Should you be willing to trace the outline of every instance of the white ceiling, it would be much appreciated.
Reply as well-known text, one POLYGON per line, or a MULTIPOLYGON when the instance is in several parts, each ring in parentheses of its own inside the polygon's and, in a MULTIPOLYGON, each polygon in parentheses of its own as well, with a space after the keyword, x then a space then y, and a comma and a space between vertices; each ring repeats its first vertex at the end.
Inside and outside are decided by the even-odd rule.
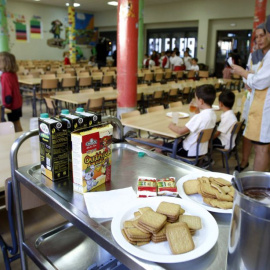
MULTIPOLYGON (((83 11, 96 12, 98 12, 108 10, 116 10, 116 7, 107 5, 107 2, 112 0, 76 0, 73 2, 77 2, 81 4, 82 5, 76 9, 83 11)), ((69 2, 69 0, 41 0, 37 2, 33 0, 19 0, 22 2, 29 2, 41 5, 48 5, 64 7, 66 2, 69 2)), ((171 3, 175 2, 184 1, 185 0, 144 0, 144 5, 147 6, 162 4, 167 3, 171 3)), ((7 0, 10 1, 17 1, 15 0, 7 0)))

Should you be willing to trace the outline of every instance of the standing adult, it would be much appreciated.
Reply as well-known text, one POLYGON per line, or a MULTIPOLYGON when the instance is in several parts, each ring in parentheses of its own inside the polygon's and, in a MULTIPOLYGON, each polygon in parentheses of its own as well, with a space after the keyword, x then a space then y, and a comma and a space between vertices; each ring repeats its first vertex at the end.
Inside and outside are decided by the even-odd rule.
POLYGON ((255 74, 237 65, 232 65, 233 72, 241 76, 246 79, 246 84, 251 88, 250 105, 244 133, 244 137, 248 139, 253 143, 255 151, 255 156, 253 170, 256 171, 268 171, 270 135, 270 123, 269 119, 270 111, 270 51, 269 53, 270 45, 269 39, 264 31, 261 31, 261 33, 256 35, 257 47, 263 47, 264 56, 255 74))
POLYGON ((98 66, 98 68, 106 66, 106 60, 108 53, 106 41, 106 38, 104 37, 100 37, 97 45, 96 46, 96 50, 97 56, 96 54, 96 59, 98 66))
MULTIPOLYGON (((268 44, 268 40, 266 37, 265 24, 263 23, 258 26, 255 31, 255 40, 256 50, 252 53, 249 56, 246 68, 248 70, 252 73, 257 73, 265 54, 264 51, 266 47, 267 49, 268 44), (262 36, 264 38, 259 38, 262 36)), ((249 166, 249 158, 252 148, 252 143, 249 139, 244 136, 243 135, 242 154, 242 159, 240 165, 240 167, 237 166, 234 168, 240 172, 242 171, 249 166)), ((250 105, 251 93, 251 89, 247 86, 245 77, 243 80, 246 86, 246 99, 243 107, 242 118, 243 119, 247 122, 250 105)))

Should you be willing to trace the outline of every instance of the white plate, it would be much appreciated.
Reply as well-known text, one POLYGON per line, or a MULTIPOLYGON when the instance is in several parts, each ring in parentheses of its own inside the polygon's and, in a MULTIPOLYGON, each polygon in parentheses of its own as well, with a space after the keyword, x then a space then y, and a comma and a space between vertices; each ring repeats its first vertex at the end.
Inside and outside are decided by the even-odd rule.
POLYGON ((207 210, 212 212, 223 213, 232 213, 232 209, 222 209, 213 207, 208 205, 204 203, 201 195, 199 194, 187 195, 184 190, 183 185, 184 182, 188 180, 196 179, 199 177, 204 177, 202 176, 209 177, 218 177, 222 178, 231 182, 231 180, 233 176, 228 174, 219 173, 211 172, 203 172, 199 173, 194 173, 186 175, 178 180, 177 183, 177 189, 180 196, 182 198, 186 200, 194 202, 199 204, 207 210))
POLYGON ((217 105, 212 105, 212 109, 215 110, 220 110, 220 107, 217 105))
MULTIPOLYGON (((179 113, 179 117, 177 118, 185 118, 189 117, 189 114, 184 112, 177 112, 179 113)), ((165 114, 169 117, 172 117, 172 112, 169 112, 165 114)))
POLYGON ((132 205, 126 207, 113 218, 111 228, 112 233, 117 243, 125 250, 133 255, 145 260, 163 263, 174 263, 192 260, 201 256, 208 252, 215 244, 217 240, 219 232, 218 231, 218 227, 215 219, 204 209, 198 205, 179 198, 163 197, 157 197, 153 198, 142 198, 137 200, 137 202, 132 205), (138 247, 128 243, 120 231, 122 230, 124 221, 134 217, 133 213, 137 211, 141 207, 148 206, 155 210, 162 201, 165 201, 180 204, 182 208, 186 210, 185 214, 200 216, 202 223, 202 229, 197 231, 193 238, 195 249, 189 252, 178 255, 172 255, 168 242, 155 243, 151 242, 143 246, 138 247))

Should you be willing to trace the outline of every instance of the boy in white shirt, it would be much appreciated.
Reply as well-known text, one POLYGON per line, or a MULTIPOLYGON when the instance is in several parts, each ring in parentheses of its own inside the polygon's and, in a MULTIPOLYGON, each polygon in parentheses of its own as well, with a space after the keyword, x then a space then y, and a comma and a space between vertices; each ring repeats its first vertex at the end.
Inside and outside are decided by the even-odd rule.
MULTIPOLYGON (((180 135, 184 135, 188 133, 190 134, 182 141, 178 145, 177 155, 184 157, 195 157, 196 153, 197 139, 200 132, 205 129, 210 129, 215 127, 216 121, 216 115, 212 108, 212 105, 216 97, 216 93, 215 89, 213 85, 206 84, 196 88, 195 93, 195 97, 197 105, 197 112, 188 122, 184 127, 179 127, 173 123, 170 123, 169 128, 176 133, 180 135)), ((207 153, 208 149, 208 142, 200 143, 199 151, 199 155, 203 155, 207 153)), ((163 146, 167 147, 172 148, 172 144, 168 143, 164 143, 163 146)))
POLYGON ((191 63, 190 70, 199 71, 199 66, 197 65, 198 59, 197 58, 193 58, 191 61, 191 63))
MULTIPOLYGON (((231 132, 234 125, 237 121, 237 119, 233 111, 232 110, 235 100, 235 95, 234 93, 229 91, 224 91, 226 92, 221 93, 219 97, 219 106, 220 108, 223 112, 221 116, 221 120, 216 132, 214 136, 213 145, 213 147, 220 148, 229 149, 230 147, 230 142, 231 132)), ((236 134, 235 135, 232 142, 232 148, 235 146, 235 142, 236 134)))

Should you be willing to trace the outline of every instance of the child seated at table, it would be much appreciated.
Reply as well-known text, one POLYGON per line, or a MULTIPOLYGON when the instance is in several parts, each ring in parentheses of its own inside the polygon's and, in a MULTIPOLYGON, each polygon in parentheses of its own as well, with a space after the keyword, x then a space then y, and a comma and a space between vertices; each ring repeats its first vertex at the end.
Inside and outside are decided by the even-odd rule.
MULTIPOLYGON (((229 91, 224 91, 226 92, 221 93, 219 97, 219 106, 220 108, 223 112, 221 116, 221 120, 216 132, 214 136, 213 145, 213 147, 220 148, 229 149, 230 147, 230 143, 231 131, 234 125, 237 121, 237 119, 232 109, 233 106, 235 101, 235 95, 233 92, 229 91)), ((233 138, 232 147, 236 146, 235 145, 235 138, 233 138)), ((236 138, 236 133, 235 136, 236 138)))
MULTIPOLYGON (((187 137, 178 144, 177 155, 184 157, 189 157, 191 158, 196 156, 197 139, 200 132, 205 129, 210 129, 215 127, 216 121, 216 115, 212 108, 212 105, 216 97, 216 92, 214 86, 209 84, 205 84, 196 88, 195 92, 195 96, 197 107, 197 112, 188 122, 184 127, 179 127, 171 122, 168 127, 173 131, 181 136, 190 133, 187 137)), ((207 153, 208 149, 208 142, 200 143, 199 152, 199 156, 207 153)), ((170 148, 172 148, 172 143, 164 143, 163 146, 170 148)))

